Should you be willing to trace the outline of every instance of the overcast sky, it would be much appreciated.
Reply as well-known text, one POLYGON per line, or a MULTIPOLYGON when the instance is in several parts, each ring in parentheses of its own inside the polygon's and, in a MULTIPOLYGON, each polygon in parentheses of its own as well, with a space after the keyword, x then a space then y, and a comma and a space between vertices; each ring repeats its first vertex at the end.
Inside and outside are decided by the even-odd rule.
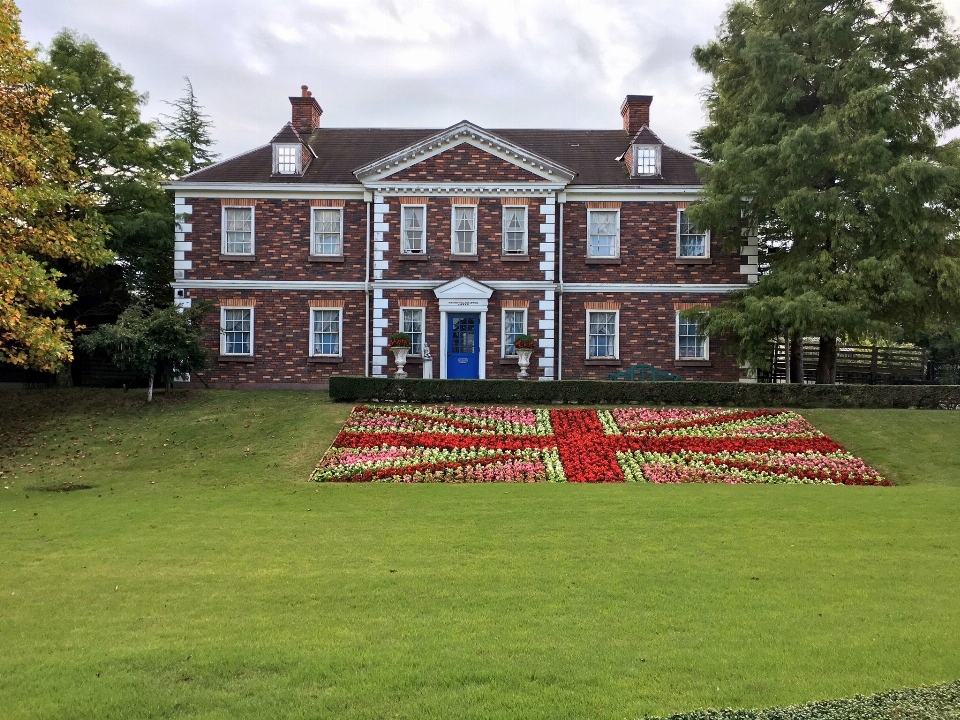
MULTIPOLYGON (((22 32, 29 44, 46 44, 64 26, 92 38, 135 79, 136 89, 150 96, 143 115, 151 119, 168 109, 161 102, 182 96, 183 76, 190 77, 199 100, 213 119, 217 151, 225 158, 263 144, 291 117, 287 96, 298 95, 301 84, 308 84, 324 111, 321 124, 328 127, 447 127, 464 118, 487 128, 545 127, 610 129, 620 126, 619 108, 625 94, 653 94, 652 126, 668 144, 689 151, 691 133, 705 122, 699 94, 708 81, 694 66, 690 51, 713 37, 729 0, 17 0, 22 13, 22 32)), ((947 0, 945 6, 954 18, 960 16, 960 0, 947 0)))

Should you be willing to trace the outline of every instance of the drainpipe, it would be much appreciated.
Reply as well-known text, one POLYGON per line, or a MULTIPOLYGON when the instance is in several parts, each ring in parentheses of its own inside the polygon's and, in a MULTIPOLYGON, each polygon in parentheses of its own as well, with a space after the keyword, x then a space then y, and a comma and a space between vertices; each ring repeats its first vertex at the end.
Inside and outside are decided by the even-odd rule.
POLYGON ((365 360, 364 377, 370 377, 370 296, 371 292, 370 285, 370 259, 371 255, 370 251, 371 235, 371 204, 372 196, 370 192, 365 191, 364 196, 366 207, 366 240, 365 273, 364 291, 365 295, 365 360))
POLYGON ((556 195, 558 204, 557 248, 558 252, 558 281, 556 340, 557 374, 557 381, 562 380, 562 319, 563 283, 563 210, 565 198, 565 193, 559 191, 556 195))

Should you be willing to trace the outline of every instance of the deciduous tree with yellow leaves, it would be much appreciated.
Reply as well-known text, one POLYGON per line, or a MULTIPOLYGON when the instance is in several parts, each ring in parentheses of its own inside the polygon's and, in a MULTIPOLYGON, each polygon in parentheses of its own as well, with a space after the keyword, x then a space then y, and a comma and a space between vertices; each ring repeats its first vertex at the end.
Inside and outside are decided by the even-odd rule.
POLYGON ((49 265, 55 260, 66 259, 84 266, 97 266, 111 262, 113 255, 104 248, 104 226, 91 197, 80 190, 77 177, 70 167, 70 145, 61 129, 43 129, 40 122, 52 92, 37 83, 38 65, 34 55, 21 39, 19 12, 13 0, 0 0, 0 362, 51 372, 72 359, 72 330, 56 313, 73 299, 73 294, 57 285, 62 275, 49 265))

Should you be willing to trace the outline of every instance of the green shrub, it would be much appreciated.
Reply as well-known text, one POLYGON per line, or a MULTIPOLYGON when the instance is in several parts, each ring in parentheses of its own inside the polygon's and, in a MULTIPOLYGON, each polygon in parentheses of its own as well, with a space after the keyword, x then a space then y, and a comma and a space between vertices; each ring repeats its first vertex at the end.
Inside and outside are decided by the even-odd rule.
POLYGON ((960 386, 805 385, 692 382, 662 382, 640 383, 577 380, 554 382, 527 382, 512 380, 464 381, 460 380, 372 378, 337 376, 330 380, 330 395, 333 400, 344 402, 416 402, 563 404, 721 405, 742 407, 913 408, 936 409, 960 409, 960 386))
POLYGON ((869 696, 860 696, 850 699, 819 701, 803 705, 761 710, 710 710, 676 714, 659 720, 954 720, 960 716, 960 681, 928 687, 893 691, 869 696))

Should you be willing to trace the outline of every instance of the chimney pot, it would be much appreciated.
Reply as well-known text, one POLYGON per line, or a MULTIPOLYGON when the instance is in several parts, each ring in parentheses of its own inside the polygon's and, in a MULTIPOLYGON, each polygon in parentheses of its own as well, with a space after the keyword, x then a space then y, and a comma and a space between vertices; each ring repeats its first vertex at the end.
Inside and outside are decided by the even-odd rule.
POLYGON ((301 96, 294 96, 290 97, 292 113, 292 124, 299 133, 310 134, 320 126, 320 118, 323 112, 317 101, 309 90, 307 85, 301 85, 301 96))
POLYGON ((621 107, 621 113, 624 130, 631 135, 636 134, 644 126, 650 126, 650 107, 654 96, 646 95, 627 95, 621 107))
POLYGON ((306 85, 302 85, 301 88, 301 96, 304 97, 309 97, 310 93, 308 91, 308 86, 306 85))

